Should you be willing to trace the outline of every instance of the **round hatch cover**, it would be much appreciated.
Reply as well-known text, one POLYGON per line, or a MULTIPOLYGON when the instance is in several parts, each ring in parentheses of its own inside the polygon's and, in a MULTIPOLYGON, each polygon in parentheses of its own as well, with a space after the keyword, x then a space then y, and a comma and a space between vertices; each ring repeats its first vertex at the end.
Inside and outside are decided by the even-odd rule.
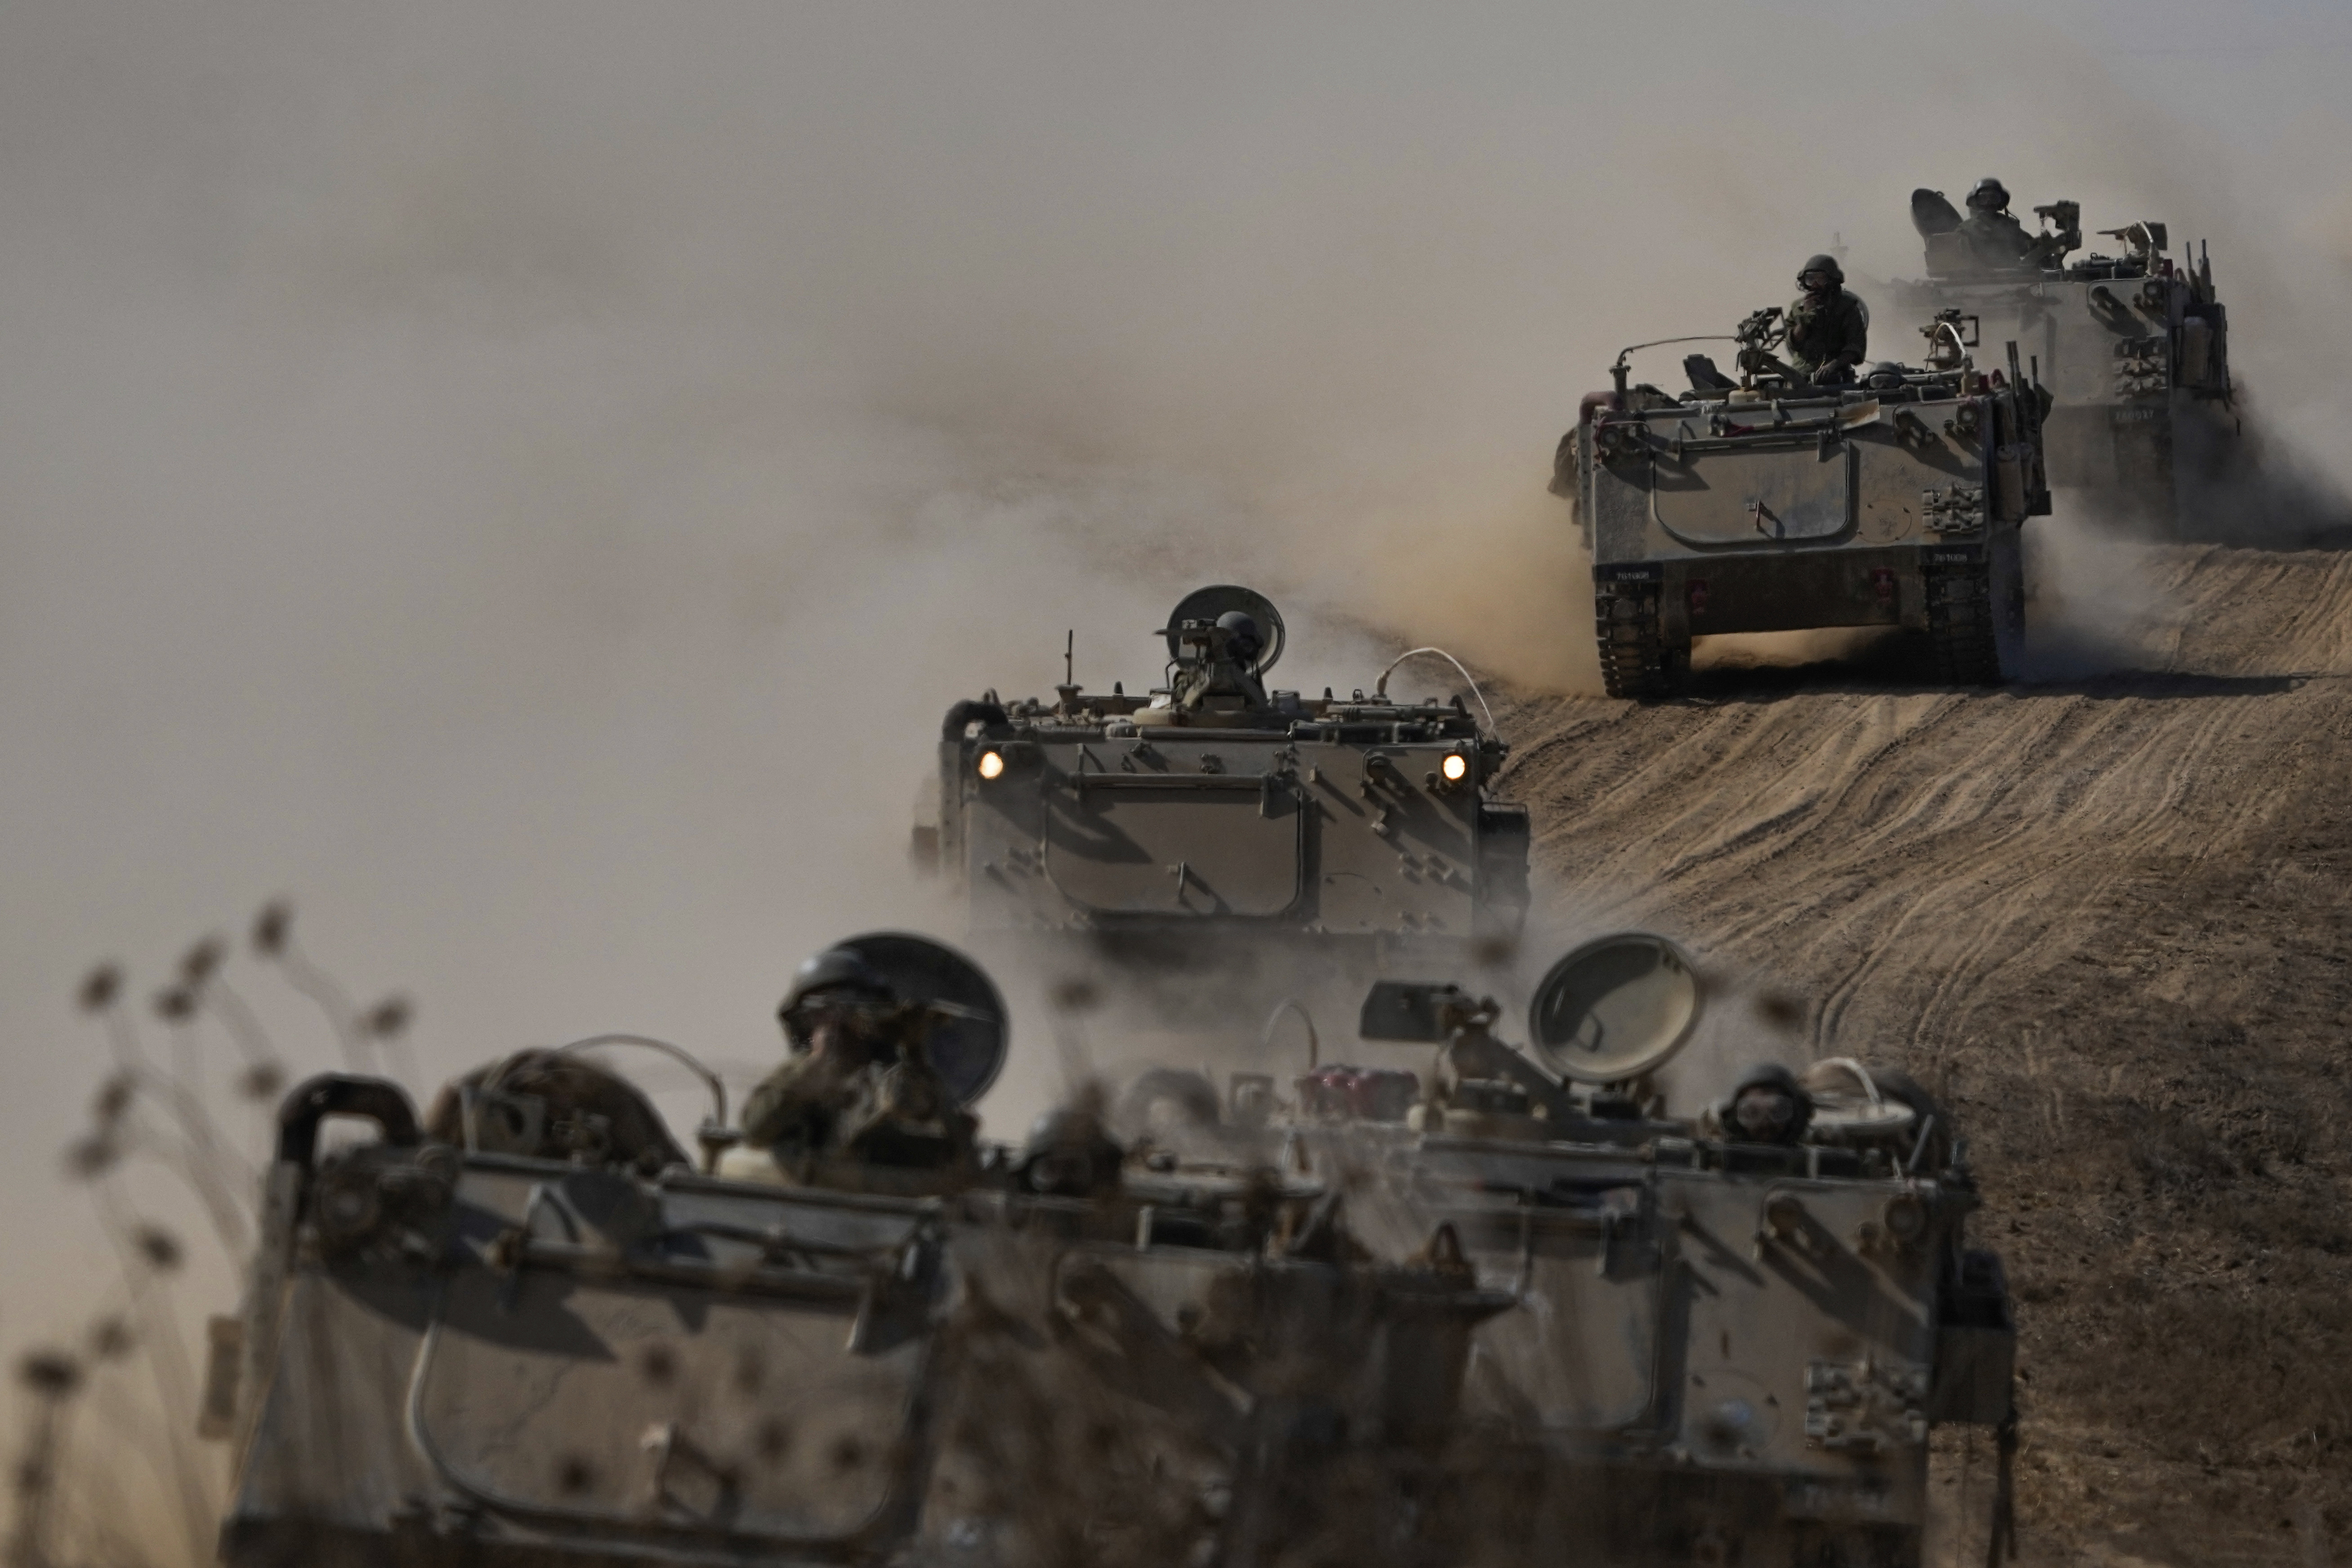
POLYGON ((969 958, 936 941, 908 932, 882 931, 856 936, 835 945, 854 951, 887 979, 901 1002, 929 1005, 938 1014, 927 1039, 927 1055, 958 1105, 970 1107, 992 1085, 1003 1067, 1008 1046, 1007 1013, 1001 995, 985 973, 969 958))
POLYGON ((1285 648, 1286 628, 1282 617, 1271 600, 1252 589, 1235 585, 1214 585, 1200 588, 1186 595, 1171 613, 1163 631, 1171 660, 1179 656, 1180 647, 1178 632, 1183 621, 1213 621, 1228 613, 1237 611, 1251 616, 1257 624, 1263 645, 1261 654, 1253 669, 1261 678, 1275 666, 1285 648))
POLYGON ((1576 948, 1552 966, 1535 993, 1528 1014, 1531 1046, 1545 1064, 1571 1080, 1596 1086, 1623 1082, 1656 1069, 1681 1049, 1696 1027, 1703 1005, 1703 988, 1690 957, 1672 941, 1650 933, 1628 932, 1601 937, 1576 948))

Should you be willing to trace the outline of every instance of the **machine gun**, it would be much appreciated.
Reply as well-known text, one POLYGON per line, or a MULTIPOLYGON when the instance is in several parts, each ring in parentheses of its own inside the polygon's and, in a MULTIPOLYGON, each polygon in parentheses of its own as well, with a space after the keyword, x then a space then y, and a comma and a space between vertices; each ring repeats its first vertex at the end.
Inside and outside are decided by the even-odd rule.
POLYGON ((2034 214, 2042 222, 2042 232, 2036 237, 2033 247, 2027 254, 2027 261, 2039 268, 2047 268, 2062 266, 2063 256, 2082 247, 2083 237, 2080 224, 2080 203, 2073 200, 2063 200, 2052 204, 2034 206, 2034 214))
POLYGON ((1738 357, 1743 388, 1752 388, 1758 374, 1776 374, 1795 381, 1803 379, 1772 352, 1786 342, 1787 325, 1781 307, 1768 307, 1752 312, 1739 322, 1732 334, 1740 346, 1738 357))
POLYGON ((1218 589, 1219 597, 1195 605, 1196 595, 1178 606, 1179 613, 1162 631, 1169 643, 1168 687, 1174 708, 1189 712, 1208 709, 1259 712, 1269 706, 1262 678, 1281 650, 1284 632, 1280 617, 1268 601, 1244 589, 1218 589))

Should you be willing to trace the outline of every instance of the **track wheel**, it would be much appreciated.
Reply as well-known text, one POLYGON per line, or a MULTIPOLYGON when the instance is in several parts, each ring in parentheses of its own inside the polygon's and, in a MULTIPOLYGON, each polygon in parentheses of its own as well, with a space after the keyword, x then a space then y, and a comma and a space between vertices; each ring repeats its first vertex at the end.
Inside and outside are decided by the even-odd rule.
POLYGON ((1596 633, 1605 689, 1611 697, 1655 701, 1679 693, 1687 668, 1687 655, 1665 646, 1662 625, 1659 587, 1654 584, 1615 584, 1596 595, 1596 633))
POLYGON ((2022 674, 2024 645, 2024 595, 2020 542, 2015 530, 2006 530, 1990 541, 1985 557, 1971 563, 1933 563, 1925 568, 1927 610, 1935 679, 1942 684, 2000 686, 2022 674))

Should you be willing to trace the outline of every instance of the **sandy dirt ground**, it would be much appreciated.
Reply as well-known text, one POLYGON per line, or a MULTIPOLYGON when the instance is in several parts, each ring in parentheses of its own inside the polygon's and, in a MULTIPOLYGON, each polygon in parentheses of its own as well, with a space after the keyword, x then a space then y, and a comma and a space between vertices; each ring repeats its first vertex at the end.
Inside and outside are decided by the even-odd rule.
MULTIPOLYGON (((2344 1054, 2352 995, 2352 840, 2345 779, 2352 756, 2352 555, 2163 545, 2084 574, 2065 619, 2095 618, 2105 592, 2164 605, 2099 672, 1963 695, 1918 688, 1892 647, 1809 668, 1702 669, 1688 700, 1651 708, 1593 699, 1517 699, 1497 714, 1517 748, 1508 791, 1537 806, 1538 864, 1607 924, 1650 925, 1685 936, 1709 964, 1803 1000, 1802 1022, 1779 1031, 1756 1009, 1757 1056, 1855 1055, 1906 1067, 1956 1102, 1986 1187, 1978 1236, 2005 1251, 2020 1305, 2023 1429, 2018 1502, 2028 1561, 2310 1565, 2352 1558, 2352 1105, 2344 1054)), ((1938 1473, 1945 1505, 1975 1515, 1990 1492, 1990 1443, 1945 1435, 1938 1473)), ((2046 667, 2086 662, 2044 647, 2046 667)))

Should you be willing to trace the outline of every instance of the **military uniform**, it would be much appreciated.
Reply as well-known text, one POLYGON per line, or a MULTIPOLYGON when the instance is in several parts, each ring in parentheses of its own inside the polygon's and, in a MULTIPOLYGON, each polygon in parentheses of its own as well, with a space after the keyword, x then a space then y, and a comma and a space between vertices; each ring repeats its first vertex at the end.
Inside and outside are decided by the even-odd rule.
POLYGON ((1866 361, 1869 319, 1866 306, 1855 294, 1842 288, 1835 288, 1822 298, 1806 294, 1791 303, 1787 312, 1786 358, 1790 364, 1809 376, 1816 375, 1833 360, 1857 366, 1866 361))
POLYGON ((1958 230, 1975 263, 1981 268, 1997 270, 2016 268, 2036 243, 2015 216, 2005 211, 1989 210, 1980 206, 1973 208, 1958 230))
POLYGON ((919 1048, 897 1050, 887 1057, 829 1052, 794 1058, 781 1066, 758 1086, 744 1109, 746 1142, 772 1151, 781 1165, 832 1158, 888 1165, 935 1167, 962 1164, 971 1153, 975 1119, 957 1109, 919 1048))
POLYGON ((885 980, 853 951, 835 948, 804 963, 778 1014, 794 1054, 757 1086, 744 1107, 745 1142, 772 1152, 780 1168, 806 1176, 833 1162, 936 1169, 970 1163, 978 1123, 955 1104, 924 1048, 929 1012, 895 1001, 885 980))
POLYGON ((1979 181, 1967 198, 1969 215, 1956 230, 1970 260, 1977 268, 1989 271, 2006 271, 2018 268, 2037 247, 2037 241, 2007 209, 2011 199, 2008 190, 1998 179, 1989 176, 1979 181))

